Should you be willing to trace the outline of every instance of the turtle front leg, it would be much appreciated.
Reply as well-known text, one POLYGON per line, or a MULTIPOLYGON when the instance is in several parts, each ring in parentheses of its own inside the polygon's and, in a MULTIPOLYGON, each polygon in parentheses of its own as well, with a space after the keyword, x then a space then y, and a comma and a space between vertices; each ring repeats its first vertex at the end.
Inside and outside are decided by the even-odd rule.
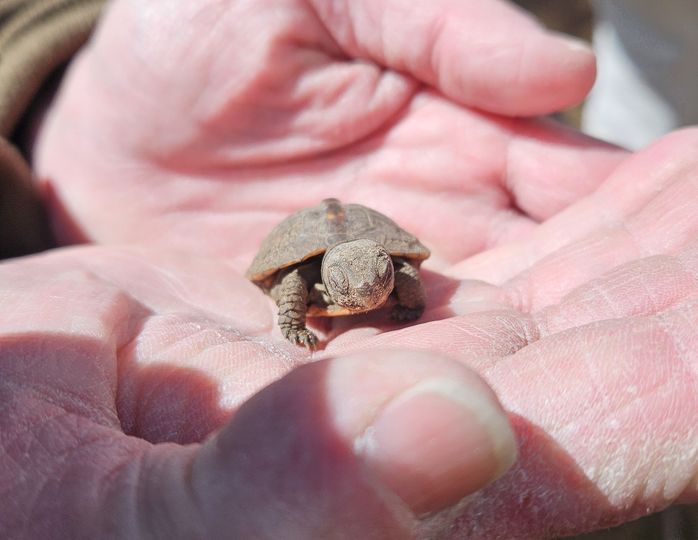
POLYGON ((394 258, 395 271, 394 278, 394 290, 397 296, 398 304, 392 309, 391 318, 398 321, 409 321, 417 319, 422 315, 425 308, 426 296, 419 272, 418 268, 404 259, 394 258))
POLYGON ((316 336, 306 328, 306 317, 309 289, 307 281, 297 268, 283 275, 271 291, 271 295, 278 307, 278 323, 284 337, 293 343, 314 350, 318 341, 316 336))

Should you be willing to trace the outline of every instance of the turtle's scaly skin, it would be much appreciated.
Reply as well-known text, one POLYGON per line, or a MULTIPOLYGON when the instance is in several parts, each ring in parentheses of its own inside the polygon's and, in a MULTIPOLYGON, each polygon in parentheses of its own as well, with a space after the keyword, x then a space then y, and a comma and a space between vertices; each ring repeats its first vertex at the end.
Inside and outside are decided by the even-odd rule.
MULTIPOLYGON (((306 316, 328 316, 345 315, 381 307, 390 292, 398 299, 391 315, 393 319, 401 321, 417 319, 424 310, 425 296, 418 270, 421 262, 431 254, 416 238, 383 214, 358 204, 342 204, 336 199, 326 199, 319 204, 292 214, 275 227, 262 244, 246 275, 273 298, 279 308, 279 325, 284 336, 294 343, 313 349, 318 339, 305 326, 306 316), (323 283, 320 270, 323 263, 323 254, 338 245, 324 261, 333 260, 328 269, 330 282, 323 283), (343 278, 349 288, 344 300, 339 295, 334 279, 337 275, 343 278)), ((327 277, 323 265, 322 276, 327 277)))

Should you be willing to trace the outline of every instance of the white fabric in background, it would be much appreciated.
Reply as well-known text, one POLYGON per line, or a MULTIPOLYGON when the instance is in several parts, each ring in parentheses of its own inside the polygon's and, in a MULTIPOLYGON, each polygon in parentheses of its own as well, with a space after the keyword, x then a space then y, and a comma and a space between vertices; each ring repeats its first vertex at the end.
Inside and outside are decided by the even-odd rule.
POLYGON ((681 126, 698 123, 698 0, 596 0, 594 4, 597 20, 593 39, 598 61, 598 78, 586 104, 582 119, 582 129, 592 135, 634 149, 645 146, 665 133, 681 126))

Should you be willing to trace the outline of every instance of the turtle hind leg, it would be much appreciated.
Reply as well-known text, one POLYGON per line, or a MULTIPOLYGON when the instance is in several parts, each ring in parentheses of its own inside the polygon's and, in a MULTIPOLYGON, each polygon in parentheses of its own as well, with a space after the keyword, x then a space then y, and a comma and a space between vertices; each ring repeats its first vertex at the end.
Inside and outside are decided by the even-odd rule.
POLYGON ((397 297, 398 303, 391 311, 391 319, 398 321, 411 321, 417 319, 423 314, 425 307, 426 296, 419 272, 418 268, 403 259, 396 258, 394 261, 396 270, 394 278, 395 282, 394 289, 397 297))
POLYGON ((308 298, 308 283, 297 268, 281 276, 278 282, 271 290, 271 295, 278 307, 278 324, 284 337, 295 344, 314 350, 317 344, 318 339, 311 331, 306 328, 306 317, 308 298))

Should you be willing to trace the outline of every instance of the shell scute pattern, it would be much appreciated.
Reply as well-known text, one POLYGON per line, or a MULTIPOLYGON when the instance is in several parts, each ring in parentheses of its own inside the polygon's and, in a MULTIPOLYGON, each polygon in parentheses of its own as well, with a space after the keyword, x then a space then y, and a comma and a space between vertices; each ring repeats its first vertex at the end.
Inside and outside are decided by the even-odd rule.
POLYGON ((341 242, 363 238, 372 240, 380 244, 392 255, 406 258, 419 262, 427 258, 430 252, 417 238, 400 227, 392 220, 383 214, 359 204, 343 204, 335 199, 328 199, 317 205, 299 211, 289 216, 277 225, 263 242, 257 255, 247 272, 247 277, 260 284, 266 281, 278 271, 321 254, 331 247, 341 242))

